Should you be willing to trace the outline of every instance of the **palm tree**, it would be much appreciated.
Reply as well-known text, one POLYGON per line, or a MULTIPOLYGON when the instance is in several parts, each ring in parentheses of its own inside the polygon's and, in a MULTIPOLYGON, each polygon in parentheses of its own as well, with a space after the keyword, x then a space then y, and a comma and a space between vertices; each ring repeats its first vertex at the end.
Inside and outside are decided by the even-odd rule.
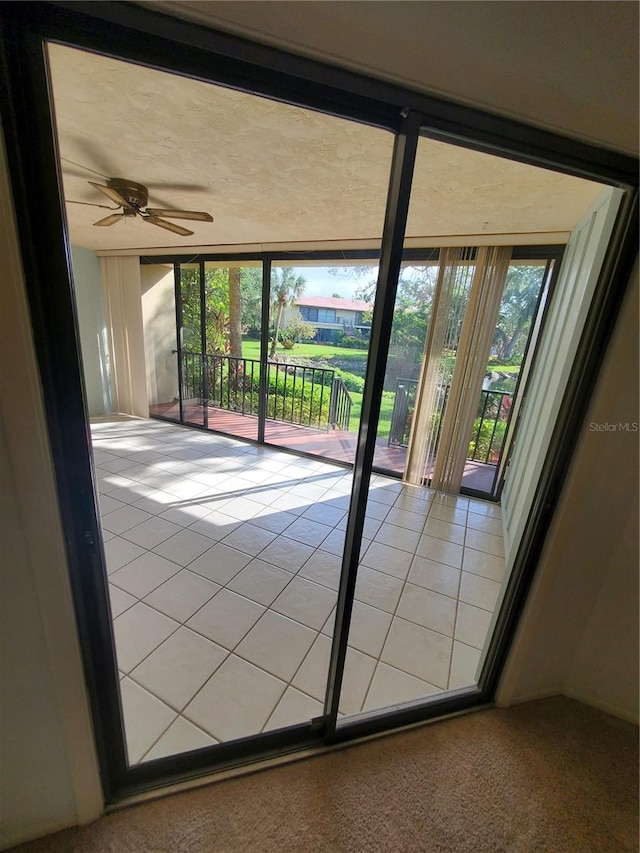
POLYGON ((296 276, 294 268, 288 267, 283 267, 272 272, 271 285, 271 294, 272 308, 276 313, 273 338, 271 344, 269 358, 274 359, 283 315, 286 307, 294 303, 304 292, 306 281, 302 276, 296 276))

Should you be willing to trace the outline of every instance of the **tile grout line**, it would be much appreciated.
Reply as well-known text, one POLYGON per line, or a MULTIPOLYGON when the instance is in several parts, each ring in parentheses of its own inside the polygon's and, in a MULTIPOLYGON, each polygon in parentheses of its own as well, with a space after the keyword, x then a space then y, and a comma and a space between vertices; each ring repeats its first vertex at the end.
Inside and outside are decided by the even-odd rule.
MULTIPOLYGON (((228 659, 229 655, 235 653, 238 646, 266 613, 270 610, 287 619, 308 629, 311 627, 297 620, 272 608, 273 603, 280 597, 291 584, 294 578, 300 577, 301 580, 305 580, 309 583, 314 584, 319 588, 329 590, 335 594, 335 591, 314 579, 301 577, 300 573, 315 554, 319 552, 335 555, 330 551, 326 551, 321 547, 324 542, 331 534, 331 532, 338 530, 339 526, 342 522, 342 518, 333 525, 327 524, 323 521, 317 521, 311 518, 310 520, 317 524, 322 524, 329 529, 329 533, 325 537, 319 544, 313 547, 313 553, 309 555, 302 565, 293 572, 280 566, 274 566, 284 571, 288 571, 291 575, 290 579, 271 602, 269 605, 263 605, 259 603, 264 609, 264 611, 254 625, 244 635, 226 656, 216 669, 206 681, 205 684, 208 683, 209 679, 213 676, 219 667, 228 659)), ((227 545, 224 540, 235 531, 231 531, 219 540, 211 540, 212 545, 203 552, 195 557, 186 565, 181 565, 170 558, 165 557, 161 554, 157 554, 153 549, 168 541, 175 536, 179 535, 182 532, 190 530, 191 526, 199 521, 207 517, 203 515, 203 518, 191 522, 187 525, 178 524, 176 526, 180 528, 165 539, 150 548, 143 548, 144 555, 150 553, 163 558, 168 559, 172 562, 174 562, 178 569, 176 573, 163 581, 158 586, 147 592, 143 598, 139 598, 136 596, 132 597, 136 599, 136 603, 143 603, 147 606, 166 617, 167 615, 152 605, 147 603, 144 599, 166 583, 170 581, 172 577, 174 577, 182 571, 187 570, 191 571, 188 567, 208 550, 218 544, 225 544, 226 547, 234 547, 231 545, 227 545)), ((375 661, 375 666, 368 686, 365 695, 362 705, 366 704, 366 700, 370 692, 372 682, 381 662, 381 656, 384 650, 393 621, 396 617, 398 608, 403 594, 406 588, 410 571, 410 566, 402 582, 402 587, 394 609, 393 613, 389 614, 390 613, 374 605, 368 605, 367 602, 360 602, 362 603, 388 615, 391 615, 391 620, 379 653, 377 657, 374 657, 365 653, 375 661)), ((259 559, 266 548, 279 537, 282 536, 286 538, 286 531, 299 519, 305 517, 305 513, 314 505, 309 503, 301 513, 292 513, 296 517, 291 521, 290 521, 282 531, 276 533, 268 528, 259 528, 274 534, 274 538, 256 554, 248 554, 235 547, 234 551, 237 550, 249 559, 248 565, 254 560, 259 559)), ((276 710, 286 690, 289 686, 293 687, 292 683, 300 669, 309 656, 312 647, 317 641, 320 636, 323 636, 322 631, 331 617, 331 612, 327 618, 327 619, 319 629, 310 629, 315 631, 315 636, 308 651, 303 658, 290 680, 286 682, 278 676, 274 676, 274 674, 267 671, 269 670, 262 670, 282 681, 286 684, 285 689, 276 703, 265 725, 268 725, 268 721, 276 710)), ((396 503, 402 495, 402 490, 395 493, 395 497, 392 504, 388 504, 384 501, 374 501, 375 503, 386 507, 387 511, 384 518, 379 520, 379 524, 373 539, 372 541, 380 541, 375 539, 376 536, 383 524, 385 523, 398 528, 401 530, 412 530, 412 528, 406 528, 399 524, 394 524, 386 520, 391 510, 394 508, 410 512, 414 511, 413 508, 409 509, 403 506, 397 508, 396 503)), ((225 589, 234 594, 239 595, 246 600, 255 604, 256 602, 240 593, 236 593, 235 590, 231 590, 228 586, 246 566, 238 570, 231 578, 227 580, 225 584, 221 584, 219 589, 208 599, 188 617, 187 621, 192 618, 215 597, 221 589, 225 589)), ((237 496, 244 497, 250 500, 250 497, 246 497, 248 492, 249 494, 255 489, 257 491, 262 491, 270 489, 277 489, 282 483, 272 484, 262 483, 255 483, 255 487, 245 489, 240 493, 235 494, 230 500, 234 500, 237 496)), ((211 639, 205 635, 201 634, 196 630, 186 625, 186 621, 181 621, 176 629, 169 635, 145 657, 141 661, 137 663, 133 670, 142 663, 165 642, 172 636, 175 634, 179 627, 186 627, 190 630, 209 641, 211 641, 211 639)), ((415 531, 424 536, 424 531, 429 518, 434 516, 429 515, 436 504, 433 499, 433 494, 430 498, 424 523, 421 531, 415 531)), ((458 595, 456 598, 456 617, 454 621, 454 638, 447 638, 452 640, 452 648, 455 637, 455 625, 457 621, 458 601, 462 577, 462 568, 459 568, 460 574, 458 584, 458 595)), ((141 522, 137 525, 133 525, 133 527, 119 533, 113 534, 112 535, 117 537, 126 542, 130 542, 132 541, 127 539, 122 534, 126 533, 130 530, 134 529, 141 524, 143 524, 151 519, 145 519, 145 521, 141 522)), ((136 460, 128 467, 120 470, 125 471, 130 468, 135 467, 139 464, 144 465, 153 465, 160 460, 157 457, 150 462, 144 462, 140 463, 136 460)), ((308 480, 309 480, 312 475, 310 475, 305 472, 305 476, 300 478, 294 486, 289 486, 285 493, 292 491, 293 488, 298 488, 298 483, 303 483, 308 480)), ((166 454, 160 454, 160 457, 164 456, 171 459, 174 459, 178 462, 185 462, 188 464, 190 457, 186 458, 178 456, 170 456, 166 454)), ((175 497, 179 500, 181 505, 189 504, 194 502, 194 500, 190 498, 182 498, 176 495, 175 497)), ((124 479, 130 479, 134 483, 140 483, 141 485, 145 485, 144 481, 127 478, 122 475, 118 472, 108 472, 116 476, 123 476, 124 479)), ((149 513, 150 518, 160 518, 165 512, 169 512, 171 509, 163 509, 161 513, 149 513)), ((232 519, 240 525, 252 522, 253 518, 258 516, 247 519, 232 519)), ((120 501, 124 506, 140 509, 132 505, 139 500, 144 499, 144 495, 143 498, 136 498, 136 500, 131 503, 120 501)), ((178 477, 189 479, 191 479, 193 471, 186 474, 182 473, 175 475, 178 477)), ((111 574, 114 574, 121 569, 124 568, 132 562, 133 562, 138 558, 134 558, 118 568, 111 574)), ((115 453, 111 455, 128 461, 131 457, 127 456, 127 454, 122 455, 115 453)), ((415 550, 411 551, 405 551, 401 547, 400 551, 411 554, 412 560, 414 559, 416 555, 415 550)), ((189 701, 187 705, 194 699, 203 688, 204 684, 203 684, 189 701)), ((463 548, 463 553, 466 546, 466 540, 467 524, 465 524, 465 534, 463 548)), ((201 575, 196 572, 191 572, 211 582, 211 579, 206 577, 206 575, 201 575)), ((131 603, 123 612, 118 615, 121 615, 135 605, 131 603)), ((139 686, 151 695, 156 696, 152 692, 140 685, 139 686)), ((298 688, 294 688, 304 695, 309 695, 305 691, 298 688)), ((361 567, 368 568, 372 571, 381 571, 372 567, 366 567, 361 565, 361 567)), ((469 502, 467 500, 467 513, 466 518, 468 522, 469 502)), ((129 676, 134 683, 138 684, 138 682, 131 676, 127 673, 128 678, 129 676)), ((204 536, 207 538, 205 534, 202 534, 198 531, 191 531, 199 535, 204 536)), ((272 504, 261 505, 267 510, 272 504)), ((204 495, 195 495, 192 497, 201 499, 204 495)), ((114 580, 113 584, 117 589, 121 589, 114 580)), ((408 621, 421 627, 419 623, 415 623, 410 618, 408 621)), ((223 510, 221 505, 220 510, 211 510, 210 515, 214 512, 223 510)), ((390 577, 394 577, 393 575, 389 575, 382 569, 382 573, 390 577)), ((199 459, 206 455, 206 452, 199 455, 199 459)), ((350 476, 346 472, 341 478, 350 476)), ((326 489, 325 493, 331 490, 335 487, 332 485, 331 489, 326 489)), ((445 522, 451 524, 456 524, 456 522, 449 521, 445 522)), ((155 697, 165 704, 167 704, 159 697, 155 697)), ((168 728, 176 721, 174 719, 167 728, 168 728)), ((249 469, 254 467, 252 459, 252 463, 249 467, 249 469)), ((207 484, 204 484, 205 492, 208 487, 207 484)), ((119 486, 114 486, 113 491, 119 488, 119 486)), ((125 590, 122 591, 130 595, 132 594, 125 590)), ((242 660, 247 660, 240 655, 238 655, 242 660)), ((257 666, 250 661, 247 661, 253 666, 257 666)), ((310 696, 308 697, 316 701, 315 697, 310 696)), ((450 655, 450 671, 451 669, 451 659, 452 655, 450 655)), ((169 473, 163 470, 158 473, 169 473)), ((178 712, 178 716, 182 716, 182 712, 178 712)), ((177 506, 171 508, 178 509, 181 507, 177 506)), ((446 521, 443 519, 437 519, 442 522, 446 521)), ((169 442, 173 441, 173 435, 169 441, 169 442)), ((101 451, 108 454, 108 451, 104 450, 101 451)), ((251 483, 251 479, 247 479, 247 482, 251 483)), ((219 492, 216 494, 226 494, 223 492, 219 492)), ((183 717, 186 719, 191 723, 188 717, 183 717)), ((106 497, 110 493, 104 493, 106 497)), ((447 506, 447 504, 443 502, 443 506, 447 506)), ((168 519, 162 519, 166 521, 171 521, 168 519)), ((235 454, 240 456, 245 454, 235 454)), ((327 638, 331 641, 331 636, 327 638)), ((153 744, 148 751, 153 748, 153 744)), ((278 452, 277 451, 274 451, 274 455, 278 452)), ((118 500, 117 498, 113 498, 113 500, 118 500)), ((434 538, 440 538, 438 535, 434 538)), ((444 542, 449 540, 443 539, 444 542)), ((137 545, 134 541, 132 544, 137 545)), ((262 469, 266 471, 270 469, 262 469)), ((485 533, 488 531, 480 531, 485 533)), ((443 593, 435 593, 439 595, 443 593)), ((452 596, 444 596, 450 598, 452 596)), ((437 634, 441 632, 433 632, 437 634)), ((440 635, 444 637, 448 635, 440 635)), ((219 646, 219 642, 215 645, 219 646)), ((168 704, 167 707, 172 708, 168 704)), ((149 475, 154 477, 154 474, 149 475)), ((278 510, 281 511, 288 511, 286 510, 278 510)), ((254 526, 259 527, 259 524, 254 526)), ((389 547, 396 547, 394 546, 386 546, 389 547)), ((261 669, 261 666, 256 668, 261 669)), ((325 472, 328 474, 332 472, 325 472)), ((197 483, 200 481, 193 481, 197 483)), ((164 436, 164 430, 163 432, 163 438, 164 436)), ((141 452, 145 454, 145 451, 141 452)), ((108 462, 104 464, 110 464, 108 462)), ((226 473, 225 471, 220 473, 226 473)), ((153 488, 150 485, 149 488, 153 488)), ((168 494, 172 494, 169 491, 168 494)), ((300 496, 304 498, 304 495, 300 496)), ((108 513, 104 514, 108 516, 108 513)), ((234 518, 231 515, 230 518, 234 518)), ((291 541, 297 541, 296 539, 291 541)), ((447 564, 441 564, 446 566, 447 564)), ((406 673, 410 675, 412 673, 406 673)), ((162 735, 160 735, 159 740, 162 735)), ((169 522, 172 523, 176 522, 169 522)))
MULTIPOLYGON (((393 612, 391 615, 391 619, 383 642, 381 646, 376 665, 372 678, 364 698, 361 710, 363 709, 366 704, 371 688, 373 682, 373 678, 378 669, 380 662, 385 663, 382 660, 382 656, 395 618, 396 618, 398 608, 406 587, 411 569, 413 559, 408 569, 393 612)), ((428 520, 429 514, 432 504, 432 499, 429 502, 429 507, 425 516, 424 524, 420 535, 422 536, 424 532, 424 528, 428 520)), ((395 507, 396 502, 395 501, 391 508, 395 507)), ((401 492, 398 497, 402 497, 402 492, 401 492)), ((413 556, 415 558, 415 552, 413 556)))
MULTIPOLYGON (((451 690, 451 680, 453 664, 453 657, 455 649, 456 636, 458 624, 458 620, 460 597, 460 592, 462 584, 463 574, 464 556, 467 533, 467 527, 465 523, 465 528, 463 540, 463 550, 456 594, 455 614, 454 618, 452 643, 447 682, 447 690, 451 690)), ((468 509, 466 516, 468 521, 468 509)))
MULTIPOLYGON (((244 569, 240 569, 224 584, 218 584, 210 579, 206 578, 206 576, 200 575, 196 572, 192 572, 193 574, 197 574, 201 577, 203 577, 211 582, 215 583, 220 586, 220 589, 226 589, 230 592, 248 600, 255 604, 259 604, 261 606, 265 607, 265 614, 269 610, 271 610, 274 602, 285 590, 298 575, 308 560, 310 560, 313 555, 312 553, 307 559, 300 568, 295 573, 291 573, 292 576, 290 580, 280 592, 272 602, 268 605, 264 605, 260 602, 255 602, 254 600, 242 595, 241 593, 238 593, 234 590, 228 588, 228 584, 237 577, 237 575, 244 569)), ((390 615, 392 616, 392 621, 389 626, 387 633, 385 636, 385 640, 378 656, 374 657, 365 652, 363 652, 353 647, 355 651, 359 651, 364 654, 370 657, 376 661, 376 671, 377 669, 377 664, 381 661, 380 656, 382 653, 389 631, 390 631, 393 620, 397 614, 397 608, 407 583, 408 583, 408 573, 406 578, 403 582, 403 584, 399 599, 394 610, 390 615)), ((158 608, 151 604, 146 601, 145 598, 165 583, 171 580, 171 577, 169 578, 153 589, 148 592, 143 598, 138 598, 137 596, 133 596, 137 599, 137 603, 142 603, 164 616, 167 617, 168 615, 158 608)), ((316 638, 321 633, 323 625, 320 629, 315 629, 298 620, 287 614, 284 614, 274 609, 272 612, 276 613, 281 616, 288 619, 293 622, 300 625, 305 628, 318 631, 316 638)), ((216 643, 216 645, 221 645, 209 637, 207 635, 203 634, 195 628, 187 625, 186 622, 180 622, 180 626, 192 631, 207 640, 216 643)), ((140 665, 163 644, 167 640, 177 632, 177 629, 169 635, 157 646, 146 656, 138 663, 137 663, 135 668, 140 665)), ((198 608, 194 612, 189 618, 189 619, 193 618, 196 614, 198 612, 210 602, 217 595, 220 590, 219 590, 198 608)), ((181 571, 184 570, 189 570, 188 566, 199 558, 195 557, 190 563, 185 566, 180 566, 178 571, 172 576, 173 577, 181 571)), ((447 635, 435 630, 436 629, 429 628, 428 630, 432 631, 448 639, 454 640, 454 637, 450 637, 447 635)), ((382 609, 375 606, 376 605, 367 604, 367 602, 360 602, 372 607, 377 610, 379 610, 389 616, 389 611, 382 610, 382 609)), ((426 627, 420 624, 422 623, 415 622, 411 619, 407 618, 407 621, 419 627, 426 627)), ((268 674, 283 681, 280 676, 278 676, 274 673, 273 673, 268 670, 263 670, 268 674)), ((256 664, 249 660, 238 654, 238 657, 240 657, 247 662, 256 667, 256 664)), ((244 552, 240 552, 247 556, 251 557, 253 559, 257 559, 262 552, 255 556, 247 554, 244 552)), ((317 584, 315 581, 304 578, 301 579, 306 580, 310 583, 316 583, 316 585, 325 588, 321 584, 317 584)), ((264 612, 259 618, 255 624, 249 630, 245 636, 245 637, 260 620, 264 614, 264 612)), ((405 670, 400 667, 393 667, 399 669, 402 673, 402 671, 409 675, 413 674, 405 670)), ((319 546, 314 549, 314 554, 319 550, 320 550, 319 546)), ((155 553, 149 549, 146 549, 146 553, 155 553)), ((221 541, 213 544, 223 544, 223 540, 219 540, 221 541)), ((425 526, 428 519, 429 511, 425 520, 425 526)), ((244 638, 244 637, 238 642, 237 646, 241 643, 244 638)), ((127 609, 129 609, 135 605, 131 604, 127 609)), ((126 590, 122 591, 126 592, 131 595, 133 595, 126 590)), ((327 622, 330 617, 331 614, 328 615, 327 622)), ((174 617, 169 616, 168 618, 174 619, 174 617)), ((284 571, 289 571, 285 569, 281 569, 284 571)), ((367 692, 367 694, 370 688, 370 684, 367 692)), ((371 569, 373 572, 377 570, 371 569)), ((258 667, 258 669, 262 669, 262 667, 258 667)), ((126 674, 130 677, 130 673, 126 674)), ((366 695, 364 700, 366 703, 366 695)), ((372 676, 371 682, 373 679, 373 674, 372 676)), ((235 652, 236 646, 233 651, 235 652)), ((275 567, 278 568, 283 568, 281 567, 275 567)), ((369 568, 368 566, 364 568, 369 568)), ((439 592, 435 594, 440 594, 439 592)), ((178 621, 177 619, 173 621, 178 621)), ((304 692, 303 690, 299 692, 304 692)), ((314 696, 310 698, 315 698, 314 696)), ((269 546, 265 546, 265 548, 267 547, 269 546)), ((117 588, 121 589, 120 587, 117 588)), ((455 632, 455 625, 454 630, 455 632)), ((375 669, 374 674, 375 676, 375 669)), ((229 547, 231 546, 226 546, 229 547)), ((207 552, 202 552, 205 553, 207 552)), ((160 556, 162 555, 157 555, 160 556)), ((137 559, 139 558, 134 558, 137 559)), ((180 564, 175 564, 178 565, 180 564)), ((394 576, 389 576, 392 577, 394 576)), ((121 615, 123 614, 118 614, 121 615)), ((412 676, 415 677, 417 676, 412 676)), ((156 697, 159 698, 161 697, 156 697)), ((165 700, 160 700, 163 701, 165 700)))

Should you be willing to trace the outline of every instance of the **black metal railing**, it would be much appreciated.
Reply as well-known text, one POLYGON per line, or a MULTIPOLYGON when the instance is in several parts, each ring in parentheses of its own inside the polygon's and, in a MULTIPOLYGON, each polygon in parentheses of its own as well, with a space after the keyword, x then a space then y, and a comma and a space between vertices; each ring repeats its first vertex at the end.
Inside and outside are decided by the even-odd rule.
POLYGON ((181 391, 183 403, 188 403, 194 401, 200 403, 204 397, 208 396, 204 384, 205 370, 202 353, 183 351, 182 356, 182 387, 181 391))
MULTIPOLYGON (((513 395, 509 392, 483 389, 480 395, 478 410, 474 423, 473 430, 467 453, 467 460, 495 464, 499 459, 506 435, 506 428, 513 395)), ((412 424, 418 380, 397 378, 396 383, 394 405, 388 442, 389 446, 407 447, 412 424)), ((444 390, 445 403, 450 388, 447 384, 444 390)))
POLYGON ((348 431, 350 422, 353 401, 345 384, 341 377, 334 377, 332 383, 332 388, 329 421, 332 428, 348 431))
POLYGON ((330 429, 330 410, 332 382, 334 377, 334 370, 277 362, 267 362, 267 418, 319 429, 330 429))
POLYGON ((391 424, 388 442, 388 446, 406 447, 408 444, 418 382, 418 380, 397 378, 395 387, 394 406, 392 412, 391 424))
POLYGON ((479 461, 485 463, 496 464, 499 460, 506 436, 506 431, 512 400, 512 393, 496 390, 488 390, 482 389, 477 414, 471 440, 469 445, 467 458, 472 461, 479 461))
MULTIPOLYGON (((348 429, 352 401, 343 382, 335 377, 335 371, 331 369, 268 361, 266 388, 266 418, 318 429, 348 429)), ((260 364, 258 360, 221 355, 206 355, 198 352, 182 351, 182 401, 220 408, 245 415, 257 415, 259 408, 259 390, 260 364)))

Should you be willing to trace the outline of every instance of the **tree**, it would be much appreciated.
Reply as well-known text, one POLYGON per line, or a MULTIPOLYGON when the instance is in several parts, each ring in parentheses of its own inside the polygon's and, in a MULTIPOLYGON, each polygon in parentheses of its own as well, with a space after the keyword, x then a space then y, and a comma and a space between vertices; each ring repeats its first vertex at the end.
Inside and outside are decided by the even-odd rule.
POLYGON ((181 342, 183 350, 190 352, 201 352, 200 291, 199 271, 197 267, 190 267, 183 265, 180 272, 180 294, 182 329, 181 342))
POLYGON ((275 313, 274 331, 269 355, 270 359, 274 359, 283 316, 286 307, 294 303, 304 292, 306 281, 302 276, 296 276, 293 267, 282 267, 272 271, 271 284, 271 293, 272 309, 275 313))
POLYGON ((260 335, 262 319, 262 268, 258 266, 242 267, 240 281, 242 305, 242 320, 243 332, 252 338, 256 338, 260 335))
POLYGON ((288 317, 287 325, 281 331, 280 337, 284 342, 285 340, 293 344, 305 340, 312 340, 315 336, 317 332, 316 326, 303 320, 299 311, 295 311, 292 316, 288 317))
POLYGON ((229 289, 229 270, 222 268, 206 268, 204 278, 205 316, 206 338, 206 353, 212 355, 222 355, 227 353, 229 348, 229 330, 230 312, 229 289))
MULTIPOLYGON (((391 342, 392 354, 414 361, 419 361, 422 355, 437 277, 437 266, 430 264, 420 266, 404 266, 401 271, 397 291, 391 342)), ((378 280, 371 278, 365 283, 360 284, 355 294, 356 298, 369 302, 374 302, 378 280)), ((351 267, 347 270, 358 279, 371 274, 371 267, 351 267)))
POLYGON ((237 267, 230 267, 228 273, 229 322, 228 327, 228 350, 231 357, 228 361, 228 371, 231 389, 237 391, 239 378, 241 377, 243 366, 240 361, 242 357, 242 310, 241 287, 241 270, 237 267))
MULTIPOLYGON (((206 350, 209 354, 229 354, 238 358, 242 357, 242 337, 247 331, 254 336, 259 335, 261 323, 262 285, 262 271, 260 267, 246 267, 218 268, 206 267, 204 278, 206 350)), ((201 323, 200 280, 198 267, 183 265, 181 269, 181 299, 183 326, 183 345, 186 350, 201 351, 201 323)))
POLYGON ((528 334, 534 314, 544 274, 544 266, 534 266, 514 265, 509 268, 499 314, 494 340, 495 353, 499 362, 503 363, 522 358, 528 334))
POLYGON ((242 358, 242 310, 241 287, 241 270, 237 267, 231 267, 228 272, 229 308, 229 354, 235 358, 242 358))

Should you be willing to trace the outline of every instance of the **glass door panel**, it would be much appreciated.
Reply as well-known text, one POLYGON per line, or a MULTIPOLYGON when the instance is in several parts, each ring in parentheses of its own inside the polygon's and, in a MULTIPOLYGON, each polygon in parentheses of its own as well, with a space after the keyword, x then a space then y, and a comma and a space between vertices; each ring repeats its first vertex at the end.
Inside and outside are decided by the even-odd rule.
POLYGON ((551 272, 553 261, 511 261, 508 270, 492 347, 467 453, 467 462, 462 480, 462 487, 467 491, 490 498, 496 493, 497 474, 507 440, 512 410, 524 388, 519 380, 535 323, 536 311, 541 310, 540 299, 542 289, 551 272))
POLYGON ((260 262, 235 264, 229 260, 222 262, 205 261, 204 286, 204 298, 206 325, 206 348, 205 365, 208 389, 208 428, 244 438, 258 440, 261 317, 262 299, 262 266, 260 262))
POLYGON ((142 309, 147 375, 147 384, 149 404, 149 414, 178 422, 181 418, 180 397, 180 387, 177 356, 176 331, 175 278, 173 264, 143 264, 140 269, 142 292, 142 309))
MULTIPOLYGON (((106 483, 126 507, 121 514, 106 500, 107 560, 113 597, 113 623, 129 763, 133 765, 192 750, 264 735, 298 725, 309 735, 310 721, 322 716, 352 474, 326 457, 318 463, 278 448, 277 429, 295 427, 324 440, 340 424, 353 459, 358 418, 356 398, 349 412, 347 393, 361 394, 367 352, 368 306, 340 305, 316 318, 315 328, 341 330, 346 342, 341 348, 328 339, 303 343, 309 325, 280 311, 273 355, 264 360, 262 317, 262 261, 179 259, 185 245, 284 245, 366 239, 375 260, 362 262, 376 278, 394 134, 331 116, 141 67, 130 77, 127 64, 99 56, 96 73, 81 77, 89 92, 72 90, 81 104, 95 97, 91 81, 108 78, 129 94, 135 111, 136 92, 161 91, 189 107, 180 121, 158 131, 176 144, 163 146, 153 163, 159 184, 182 173, 186 156, 198 190, 166 193, 181 210, 211 210, 215 223, 186 222, 201 239, 183 241, 131 218, 115 227, 143 228, 130 239, 139 248, 145 235, 174 250, 178 265, 172 305, 169 267, 163 293, 168 317, 173 308, 173 335, 155 343, 154 357, 173 356, 173 386, 158 390, 152 401, 179 424, 136 425, 139 441, 119 447, 114 465, 130 468, 132 477, 106 483), (342 357, 342 363, 322 365, 314 361, 323 347, 342 357), (259 417, 267 408, 267 446, 236 439, 262 439, 259 417), (180 138, 189 128, 188 116, 198 116, 191 143, 180 138), (204 146, 201 131, 204 116, 211 131, 204 146), (292 352, 304 356, 307 364, 286 358, 292 352), (339 401, 332 393, 338 383, 343 392, 339 401)), ((338 255, 334 262, 301 260, 293 280, 345 265, 338 255)), ((330 290, 312 294, 355 304, 355 290, 338 276, 330 290)), ((119 173, 126 173, 127 158, 113 151, 119 173)), ((149 299, 148 326, 156 322, 149 299)), ((118 428, 107 448, 118 446, 118 428)), ((274 269, 274 276, 283 275, 285 263, 274 269)), ((291 309, 289 295, 277 301, 291 309)), ((93 229, 101 237, 109 229, 93 229)))
POLYGON ((460 601, 463 555, 470 498, 435 492, 428 484, 440 436, 439 427, 445 411, 474 271, 474 250, 458 247, 442 249, 417 261, 407 254, 413 247, 409 239, 433 229, 434 188, 427 140, 419 140, 405 247, 407 255, 400 276, 383 392, 392 396, 387 426, 384 394, 377 436, 386 445, 375 453, 376 465, 396 474, 373 473, 366 502, 365 517, 339 709, 344 717, 435 696, 460 686, 462 675, 478 663, 482 642, 472 635, 473 625, 464 636, 468 646, 454 641, 457 622, 466 604, 460 601), (421 429, 421 450, 417 463, 410 458, 416 428, 421 429))
MULTIPOLYGON (((508 260, 510 249, 489 246, 465 247, 465 236, 482 233, 485 220, 481 203, 474 203, 457 225, 462 236, 438 251, 438 263, 417 279, 429 287, 421 329, 422 349, 418 374, 396 378, 395 406, 388 435, 400 446, 408 444, 403 481, 378 473, 372 476, 365 509, 365 517, 339 709, 343 717, 419 701, 476 685, 484 647, 492 621, 505 568, 502 510, 499 504, 450 491, 437 491, 429 487, 444 424, 452 421, 448 405, 457 376, 464 376, 471 363, 463 362, 462 352, 482 353, 482 346, 468 347, 470 319, 489 315, 474 306, 482 303, 483 286, 490 283, 492 305, 498 312, 494 342, 487 371, 498 384, 483 388, 479 420, 491 421, 490 428, 476 422, 467 453, 472 456, 471 444, 479 447, 486 431, 486 453, 499 455, 512 387, 504 384, 519 370, 539 293, 550 264, 508 260), (491 395, 494 390, 498 396, 492 409, 491 395), (416 392, 409 387, 416 376, 416 392)), ((420 138, 413 182, 405 252, 415 237, 434 228, 433 219, 441 188, 434 187, 429 165, 449 148, 446 158, 454 162, 460 150, 420 138)), ((404 318, 401 299, 417 276, 408 264, 402 269, 385 380, 390 378, 405 329, 417 318, 417 306, 404 318)), ((474 153, 479 169, 500 174, 501 160, 474 153)), ((378 436, 385 429, 383 400, 378 436)), ((443 189, 443 196, 454 192, 454 180, 443 189)), ((474 363, 473 384, 479 367, 474 363)), ((466 459, 467 467, 477 460, 466 459)))
POLYGON ((378 268, 376 261, 359 260, 348 267, 343 259, 322 263, 315 261, 296 261, 297 266, 272 265, 270 300, 270 321, 267 369, 267 394, 265 440, 272 444, 339 462, 354 463, 368 353, 370 327, 378 268))
MULTIPOLYGON (((378 438, 374 458, 374 466, 378 471, 402 476, 405 469, 407 450, 415 406, 416 395, 429 321, 431 316, 438 269, 437 261, 426 258, 422 261, 406 262, 402 265, 397 294, 378 430, 378 438)), ((432 254, 437 256, 437 249, 432 254)))

